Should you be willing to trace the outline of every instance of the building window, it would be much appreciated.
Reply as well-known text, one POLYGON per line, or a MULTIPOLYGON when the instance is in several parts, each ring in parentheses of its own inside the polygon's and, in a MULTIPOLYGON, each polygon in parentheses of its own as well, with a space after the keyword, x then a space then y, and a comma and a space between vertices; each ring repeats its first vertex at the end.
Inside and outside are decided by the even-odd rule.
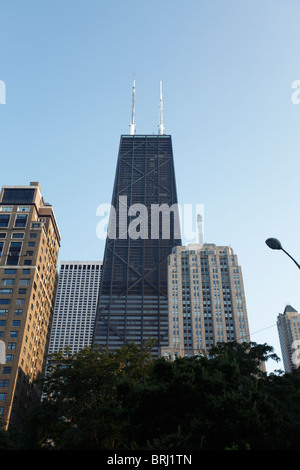
POLYGON ((0 387, 7 388, 9 384, 9 380, 7 379, 3 379, 1 380, 0 381, 0 387))
POLYGON ((2 281, 2 285, 9 286, 15 285, 14 284, 14 279, 3 279, 2 281))
POLYGON ((7 394, 5 393, 0 393, 0 401, 5 401, 6 399, 7 394))
POLYGON ((0 304, 5 305, 6 305, 10 304, 10 299, 0 299, 0 304))
POLYGON ((19 257, 22 245, 22 242, 11 242, 9 252, 7 258, 6 264, 9 265, 17 265, 19 260, 19 257))
POLYGON ((12 236, 13 239, 23 239, 24 237, 24 233, 13 233, 12 236))
POLYGON ((18 214, 16 217, 15 222, 15 227, 20 227, 22 228, 26 226, 27 219, 27 215, 22 214, 18 214))
POLYGON ((17 274, 16 273, 16 269, 5 269, 4 274, 9 275, 17 274))
POLYGON ((11 374, 11 372, 12 368, 10 367, 3 367, 3 375, 7 375, 11 374))
POLYGON ((0 227, 6 228, 7 227, 8 227, 10 216, 10 215, 5 214, 1 214, 0 217, 0 227))
POLYGON ((11 294, 12 294, 12 291, 14 290, 6 288, 1 288, 0 291, 0 295, 11 294))

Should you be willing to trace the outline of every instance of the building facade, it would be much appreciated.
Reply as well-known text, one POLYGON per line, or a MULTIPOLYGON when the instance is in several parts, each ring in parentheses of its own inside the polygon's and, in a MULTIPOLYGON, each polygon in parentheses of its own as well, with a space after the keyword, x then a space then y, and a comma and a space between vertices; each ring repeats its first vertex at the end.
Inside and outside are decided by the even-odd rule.
POLYGON ((169 257, 168 268, 169 326, 169 346, 161 348, 160 355, 165 356, 176 356, 181 357, 199 354, 208 350, 219 342, 235 341, 240 342, 250 342, 249 330, 243 281, 241 268, 238 264, 238 260, 231 247, 223 246, 217 246, 213 244, 191 244, 187 246, 175 247, 169 257))
POLYGON ((64 351, 67 347, 71 354, 75 354, 86 346, 91 346, 99 291, 100 285, 102 262, 98 261, 62 261, 60 265, 58 284, 49 348, 49 355, 60 351, 64 351))
POLYGON ((33 382, 39 375, 44 373, 57 285, 57 262, 60 243, 60 234, 52 206, 44 202, 39 183, 32 182, 29 186, 3 186, 0 197, 0 337, 4 361, 0 365, 0 417, 6 427, 16 425, 26 408, 40 398, 40 392, 33 382))
POLYGON ((285 372, 289 373, 300 365, 300 356, 299 352, 300 348, 300 315, 291 305, 287 305, 283 313, 278 315, 277 320, 277 325, 283 361, 285 372))
POLYGON ((173 247, 181 244, 181 240, 177 208, 177 196, 171 135, 159 135, 129 135, 121 136, 117 166, 111 206, 112 206, 108 236, 106 240, 102 277, 93 342, 113 349, 130 342, 141 344, 149 338, 153 338, 157 341, 152 353, 156 355, 160 346, 168 344, 168 309, 167 260, 173 247))

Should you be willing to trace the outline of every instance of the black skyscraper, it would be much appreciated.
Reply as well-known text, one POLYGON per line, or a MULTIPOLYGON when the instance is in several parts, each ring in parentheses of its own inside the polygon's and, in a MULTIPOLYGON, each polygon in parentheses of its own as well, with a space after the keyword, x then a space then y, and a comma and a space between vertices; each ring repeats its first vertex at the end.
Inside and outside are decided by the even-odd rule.
POLYGON ((157 355, 158 347, 168 345, 167 258, 174 246, 181 245, 180 231, 178 227, 177 198, 171 136, 167 135, 125 135, 121 137, 112 201, 112 205, 115 210, 115 217, 111 218, 111 232, 106 241, 101 285, 95 325, 93 342, 111 349, 132 341, 139 344, 150 338, 156 338, 156 345, 152 352, 157 355))

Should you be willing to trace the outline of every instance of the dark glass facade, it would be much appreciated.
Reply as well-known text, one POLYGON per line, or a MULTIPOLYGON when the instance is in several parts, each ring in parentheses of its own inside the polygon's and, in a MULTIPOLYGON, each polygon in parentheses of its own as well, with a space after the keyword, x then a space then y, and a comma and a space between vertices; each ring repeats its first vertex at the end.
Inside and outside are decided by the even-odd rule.
POLYGON ((3 205, 5 203, 17 203, 15 204, 22 203, 32 203, 33 201, 34 193, 34 189, 13 188, 5 188, 2 200, 3 205))
POLYGON ((181 244, 177 207, 177 196, 171 136, 161 135, 131 135, 121 137, 112 201, 112 206, 115 210, 115 217, 111 217, 112 229, 107 238, 103 263, 103 270, 94 332, 93 343, 108 347, 112 349, 133 341, 139 345, 149 338, 156 338, 156 343, 152 353, 156 355, 159 347, 168 344, 168 325, 167 268, 168 256, 174 246, 181 244), (158 207, 167 209, 159 214, 158 207))

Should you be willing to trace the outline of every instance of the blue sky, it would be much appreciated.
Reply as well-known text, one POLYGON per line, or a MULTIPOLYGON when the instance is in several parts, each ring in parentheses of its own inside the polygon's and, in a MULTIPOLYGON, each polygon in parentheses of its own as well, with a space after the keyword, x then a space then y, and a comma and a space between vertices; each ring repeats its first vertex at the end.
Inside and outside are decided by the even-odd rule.
MULTIPOLYGON (((300 271, 284 253, 270 250, 264 240, 270 236, 280 239, 285 249, 300 261, 299 232, 299 196, 300 106, 292 102, 292 83, 300 78, 300 3, 296 0, 200 0, 151 0, 147 2, 124 0, 106 2, 98 0, 0 0, 0 79, 6 83, 6 104, 0 104, 0 129, 1 185, 25 185, 32 181, 40 181, 45 200, 53 205, 62 236, 60 260, 90 260, 103 258, 104 242, 96 237, 97 216, 95 211, 100 204, 110 203, 120 136, 129 132, 132 78, 136 75, 136 132, 142 134, 157 133, 159 110, 159 80, 163 81, 165 133, 172 134, 179 204, 205 204, 205 241, 223 245, 231 245, 237 255, 243 271, 251 339, 259 343, 269 343, 281 357, 275 319, 288 303, 300 310, 300 271)), ((272 362, 268 370, 279 366, 272 362)))

